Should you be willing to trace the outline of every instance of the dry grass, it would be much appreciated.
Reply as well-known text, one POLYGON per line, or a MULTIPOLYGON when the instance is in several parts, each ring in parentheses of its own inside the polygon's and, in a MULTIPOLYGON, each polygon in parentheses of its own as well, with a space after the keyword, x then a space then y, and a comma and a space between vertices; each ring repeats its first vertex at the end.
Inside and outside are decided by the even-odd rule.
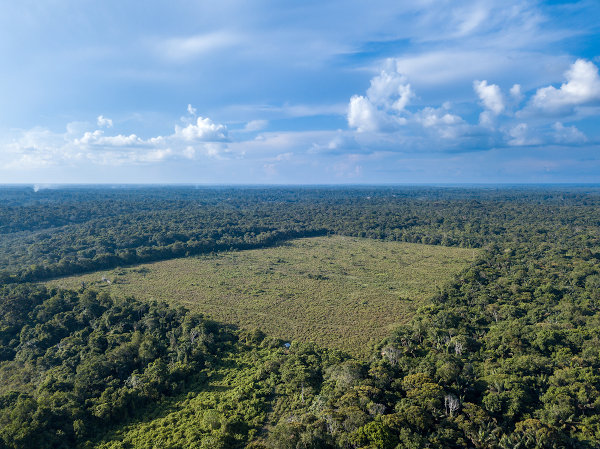
POLYGON ((431 297, 458 272, 467 266, 478 253, 474 250, 334 236, 296 240, 278 247, 171 260, 53 280, 47 284, 79 289, 82 280, 89 286, 121 295, 132 295, 142 299, 155 299, 183 305, 218 321, 233 324, 243 328, 260 328, 270 335, 287 340, 314 341, 321 345, 342 349, 360 357, 368 354, 370 344, 380 341, 399 324, 406 322, 417 308, 431 297), (103 276, 112 281, 110 285, 101 280, 103 276))

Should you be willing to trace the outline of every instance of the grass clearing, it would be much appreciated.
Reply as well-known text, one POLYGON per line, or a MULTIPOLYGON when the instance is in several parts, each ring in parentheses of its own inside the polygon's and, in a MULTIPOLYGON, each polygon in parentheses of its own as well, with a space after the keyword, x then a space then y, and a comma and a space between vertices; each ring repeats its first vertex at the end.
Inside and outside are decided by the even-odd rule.
POLYGON ((218 321, 233 324, 243 328, 260 328, 270 335, 286 340, 313 341, 323 346, 341 349, 359 357, 368 354, 370 344, 380 341, 398 325, 407 321, 418 307, 430 298, 457 273, 467 266, 478 254, 477 250, 374 240, 339 236, 295 240, 274 248, 230 252, 151 263, 52 280, 46 284, 79 289, 82 281, 88 286, 123 296, 132 295, 141 299, 154 299, 183 305, 218 321))

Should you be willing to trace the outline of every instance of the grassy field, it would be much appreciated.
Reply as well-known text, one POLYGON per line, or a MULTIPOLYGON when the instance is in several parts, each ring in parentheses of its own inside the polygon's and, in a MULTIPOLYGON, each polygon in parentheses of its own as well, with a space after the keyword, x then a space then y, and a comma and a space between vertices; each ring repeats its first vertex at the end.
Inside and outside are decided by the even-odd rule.
POLYGON ((132 295, 142 299, 155 299, 183 305, 193 310, 201 312, 215 320, 236 325, 242 328, 260 328, 270 335, 286 340, 314 341, 325 346, 341 349, 359 356, 367 354, 371 343, 380 341, 399 324, 407 321, 414 311, 478 255, 476 250, 333 236, 296 240, 278 247, 171 260, 53 280, 47 284, 79 289, 83 280, 87 286, 121 295, 132 295), (111 282, 102 281, 103 276, 111 282))

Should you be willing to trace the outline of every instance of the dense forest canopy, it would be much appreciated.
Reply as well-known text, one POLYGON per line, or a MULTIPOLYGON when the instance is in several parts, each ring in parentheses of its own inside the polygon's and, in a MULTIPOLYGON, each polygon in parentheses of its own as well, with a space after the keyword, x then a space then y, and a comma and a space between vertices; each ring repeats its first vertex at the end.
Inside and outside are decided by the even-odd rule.
POLYGON ((341 448, 597 448, 600 442, 600 188, 588 186, 545 186, 509 188, 405 187, 317 188, 199 188, 175 187, 69 188, 34 192, 30 187, 7 187, 0 190, 0 263, 4 270, 0 295, 0 448, 51 447, 119 448, 160 447, 341 448), (293 237, 338 234, 422 243, 482 248, 482 255, 418 311, 411 321, 386 338, 368 360, 357 360, 333 350, 295 342, 289 347, 259 331, 240 332, 186 311, 140 298, 118 299, 83 288, 76 292, 30 285, 28 281, 122 265, 222 250, 267 247, 293 237), (209 390, 220 398, 202 408, 199 401, 209 390), (225 385, 214 384, 218 373, 233 373, 225 385))
POLYGON ((0 278, 5 282, 38 280, 99 269, 228 249, 244 249, 268 246, 291 238, 321 235, 332 233, 363 237, 452 246, 481 247, 493 242, 529 239, 532 230, 552 241, 555 233, 562 234, 563 228, 574 226, 580 229, 597 228, 600 218, 594 213, 600 203, 600 189, 592 187, 547 188, 533 187, 515 189, 503 188, 362 187, 352 188, 333 187, 211 188, 171 187, 70 188, 34 190, 28 187, 7 187, 0 190, 0 278))

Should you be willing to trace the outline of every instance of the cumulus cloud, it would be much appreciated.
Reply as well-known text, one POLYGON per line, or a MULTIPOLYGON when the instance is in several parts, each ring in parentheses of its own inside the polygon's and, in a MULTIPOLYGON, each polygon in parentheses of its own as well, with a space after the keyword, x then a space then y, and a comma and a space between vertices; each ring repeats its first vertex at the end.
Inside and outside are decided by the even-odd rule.
POLYGON ((529 127, 526 123, 519 123, 513 127, 508 130, 509 139, 507 143, 512 146, 522 146, 537 145, 541 143, 539 138, 530 136, 529 127))
POLYGON ((92 132, 85 132, 82 137, 73 141, 74 144, 80 146, 99 146, 122 147, 129 147, 142 144, 145 142, 134 134, 127 136, 121 134, 113 136, 105 136, 103 130, 96 130, 92 132))
POLYGON ((545 111, 554 112, 558 111, 571 107, 593 103, 600 101, 600 79, 597 66, 590 61, 578 58, 565 74, 566 82, 559 87, 549 86, 538 89, 531 100, 531 106, 545 111))
POLYGON ((397 111, 401 111, 405 109, 414 94, 405 76, 397 72, 390 72, 383 70, 379 75, 373 78, 367 91, 367 98, 375 105, 387 109, 393 109, 397 111))
POLYGON ((174 137, 182 139, 186 141, 223 141, 227 140, 227 128, 221 124, 214 124, 210 118, 197 117, 196 124, 192 123, 185 127, 175 126, 175 132, 174 137))
POLYGON ((382 120, 379 118, 380 114, 375 106, 367 97, 355 95, 350 100, 347 117, 348 123, 351 128, 355 128, 359 132, 373 132, 379 130, 382 120))
POLYGON ((507 129, 506 143, 511 146, 527 146, 560 144, 569 146, 582 144, 588 141, 587 137, 576 126, 566 126, 560 122, 556 122, 549 126, 544 125, 536 126, 521 122, 507 129))
POLYGON ((578 129, 574 126, 564 126, 561 122, 557 122, 553 124, 554 135, 554 139, 557 143, 570 144, 575 144, 582 143, 587 141, 587 137, 578 129))
MULTIPOLYGON (((476 151, 495 148, 507 147, 538 146, 544 144, 556 144, 573 145, 585 143, 589 140, 577 127, 564 125, 556 119, 556 114, 563 114, 564 120, 574 121, 598 113, 599 108, 589 107, 600 101, 600 78, 597 67, 591 62, 578 59, 565 74, 566 82, 558 88, 552 86, 538 88, 533 95, 523 92, 521 84, 515 83, 504 94, 499 85, 487 80, 474 80, 471 85, 477 100, 470 103, 462 101, 460 107, 462 111, 474 112, 481 106, 478 123, 470 123, 453 111, 449 101, 438 107, 426 105, 409 109, 412 100, 417 98, 406 76, 399 71, 397 64, 392 71, 393 61, 387 60, 384 69, 371 79, 369 87, 363 95, 355 95, 350 98, 347 113, 348 126, 354 133, 356 151, 428 151, 432 149, 443 151, 476 151), (566 106, 589 106, 578 108, 576 116, 566 106), (554 114, 539 114, 540 109, 558 111, 554 114), (520 106, 528 96, 525 107, 520 106)), ((332 151, 323 143, 314 146, 314 151, 332 151)))
POLYGON ((113 121, 109 118, 104 117, 103 115, 99 115, 97 119, 97 124, 99 127, 103 127, 110 128, 113 126, 113 121))
MULTIPOLYGON (((220 157, 227 152, 227 129, 224 125, 215 123, 208 118, 198 117, 196 121, 184 127, 176 125, 172 134, 163 136, 156 136, 145 139, 133 134, 126 135, 120 134, 111 135, 100 129, 82 131, 83 126, 82 122, 67 125, 66 133, 55 133, 46 129, 38 128, 22 131, 8 143, 2 145, 6 150, 0 156, 0 168, 16 167, 32 168, 84 160, 103 165, 116 165, 157 162, 172 158, 194 159, 201 155, 209 157, 220 157)), ((106 118, 100 116, 97 121, 98 126, 107 126, 106 118)))
POLYGON ((455 125, 463 122, 462 118, 456 115, 450 113, 443 109, 438 109, 430 107, 424 107, 417 115, 417 119, 423 126, 427 128, 431 127, 455 125))
POLYGON ((449 105, 445 105, 441 108, 426 107, 415 113, 414 118, 417 123, 421 124, 423 128, 435 130, 443 139, 450 139, 455 138, 463 131, 458 128, 458 125, 464 125, 464 120, 459 116, 448 112, 449 105))
POLYGON ((356 95, 351 97, 348 108, 347 117, 349 126, 360 132, 390 131, 396 129, 400 126, 406 124, 406 118, 402 116, 406 107, 415 95, 405 76, 396 71, 382 70, 380 74, 371 79, 370 86, 367 90, 366 96, 356 95))
POLYGON ((505 109, 505 105, 503 96, 498 85, 494 84, 488 84, 486 80, 481 81, 474 81, 473 87, 479 98, 482 104, 487 109, 480 116, 480 123, 485 126, 489 126, 492 122, 494 117, 502 113, 505 109))
POLYGON ((521 85, 519 84, 515 84, 511 87, 510 92, 511 96, 514 98, 520 99, 522 98, 521 85))
MULTIPOLYGON (((454 140, 461 136, 471 133, 470 126, 458 115, 451 112, 451 104, 447 101, 440 107, 427 106, 412 111, 407 108, 416 95, 406 77, 398 71, 393 61, 388 60, 383 70, 371 80, 365 95, 355 95, 350 98, 347 114, 348 127, 356 132, 356 139, 352 144, 352 151, 391 151, 423 149, 442 149, 456 146, 454 140)), ((326 145, 321 144, 314 147, 313 151, 324 152, 337 152, 326 145)), ((345 138, 346 144, 352 140, 345 138)))
MULTIPOLYGON (((384 69, 379 74, 372 78, 365 95, 355 95, 350 98, 347 114, 348 127, 363 135, 379 134, 379 143, 370 139, 360 138, 365 144, 388 150, 394 148, 407 148, 400 144, 401 139, 404 143, 411 139, 413 143, 419 141, 419 146, 423 148, 425 139, 430 139, 430 147, 439 147, 441 140, 448 140, 463 134, 467 131, 468 126, 460 116, 450 112, 451 104, 447 101, 439 108, 428 106, 412 111, 407 109, 411 101, 417 97, 406 76, 399 72, 394 60, 387 60, 384 69), (389 134, 388 138, 382 134, 389 134)), ((487 87, 493 87, 484 82, 483 91, 487 94, 487 87)), ((491 107, 498 108, 493 103, 491 107)), ((326 148, 320 145, 320 149, 326 148)))

